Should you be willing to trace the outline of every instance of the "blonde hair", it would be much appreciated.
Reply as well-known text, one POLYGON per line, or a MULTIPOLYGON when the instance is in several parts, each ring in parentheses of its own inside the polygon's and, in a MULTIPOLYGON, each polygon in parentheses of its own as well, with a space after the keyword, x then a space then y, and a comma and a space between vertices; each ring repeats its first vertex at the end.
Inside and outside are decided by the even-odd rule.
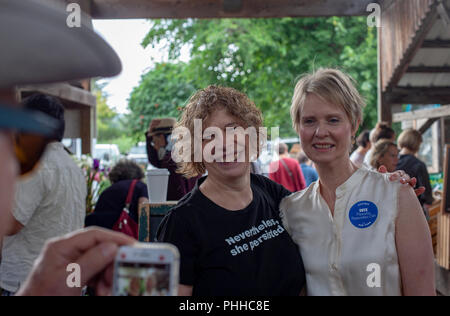
POLYGON ((293 124, 293 128, 299 133, 299 129, 301 113, 308 94, 313 93, 324 100, 332 104, 340 106, 343 108, 352 125, 352 129, 355 130, 358 123, 362 123, 362 110, 366 103, 355 87, 355 82, 350 76, 337 69, 327 68, 321 68, 314 72, 303 75, 297 83, 294 92, 291 109, 291 116, 293 124))
POLYGON ((406 129, 406 130, 402 132, 399 136, 398 141, 400 148, 406 148, 414 152, 414 153, 418 151, 423 140, 422 136, 419 131, 412 129, 406 129))
POLYGON ((379 162, 380 158, 384 156, 388 151, 391 146, 393 146, 397 148, 396 144, 390 140, 386 139, 382 139, 375 143, 370 162, 371 166, 377 169, 382 165, 379 162))
POLYGON ((194 119, 200 119, 203 121, 216 110, 225 109, 231 115, 237 118, 247 127, 255 127, 258 138, 258 143, 261 139, 260 129, 263 123, 262 113, 248 97, 247 95, 232 88, 216 86, 211 85, 204 89, 198 91, 191 97, 183 111, 182 115, 176 127, 182 127, 186 128, 190 131, 191 139, 191 158, 189 162, 182 162, 178 163, 178 172, 189 178, 204 174, 206 170, 204 162, 194 162, 194 119))

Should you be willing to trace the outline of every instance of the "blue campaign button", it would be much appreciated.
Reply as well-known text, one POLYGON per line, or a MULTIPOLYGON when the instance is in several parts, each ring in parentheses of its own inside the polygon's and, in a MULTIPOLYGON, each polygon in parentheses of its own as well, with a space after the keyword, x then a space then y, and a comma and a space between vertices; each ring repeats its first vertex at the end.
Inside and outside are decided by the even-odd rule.
POLYGON ((349 215, 349 219, 352 224, 356 227, 362 229, 370 227, 377 220, 378 216, 378 209, 376 205, 372 202, 368 201, 359 201, 350 208, 349 215))

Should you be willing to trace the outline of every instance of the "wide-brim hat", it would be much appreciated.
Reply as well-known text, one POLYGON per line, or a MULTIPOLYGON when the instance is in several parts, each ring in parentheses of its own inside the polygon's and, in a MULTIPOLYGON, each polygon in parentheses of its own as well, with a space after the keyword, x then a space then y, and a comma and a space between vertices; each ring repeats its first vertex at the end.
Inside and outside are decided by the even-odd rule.
POLYGON ((63 5, 47 1, 27 0, 0 0, 0 88, 7 88, 17 85, 48 83, 84 79, 94 77, 109 77, 119 74, 122 68, 119 57, 109 45, 98 35, 93 31, 84 14, 81 15, 81 27, 69 27, 68 21, 71 12, 65 10, 63 5))
POLYGON ((149 126, 149 129, 146 134, 147 136, 151 136, 159 134, 168 134, 172 133, 173 129, 177 122, 175 118, 168 117, 170 118, 161 118, 152 120, 149 126), (150 125, 151 127, 153 122, 156 122, 154 127, 150 130, 150 125))

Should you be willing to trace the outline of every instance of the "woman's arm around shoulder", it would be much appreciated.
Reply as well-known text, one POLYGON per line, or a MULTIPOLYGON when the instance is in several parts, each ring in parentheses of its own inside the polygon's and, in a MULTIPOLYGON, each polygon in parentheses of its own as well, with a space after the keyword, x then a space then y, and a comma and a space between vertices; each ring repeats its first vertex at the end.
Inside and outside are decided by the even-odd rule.
POLYGON ((403 288, 403 295, 408 296, 433 296, 436 294, 435 290, 434 257, 431 236, 428 225, 419 202, 412 188, 406 185, 402 185, 399 189, 398 204, 398 213, 396 221, 396 244, 401 276, 403 288))

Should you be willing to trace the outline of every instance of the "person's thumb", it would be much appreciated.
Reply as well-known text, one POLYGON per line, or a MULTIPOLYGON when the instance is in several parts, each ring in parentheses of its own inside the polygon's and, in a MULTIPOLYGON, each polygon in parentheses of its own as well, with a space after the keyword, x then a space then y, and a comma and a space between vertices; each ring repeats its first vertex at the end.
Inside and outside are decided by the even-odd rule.
POLYGON ((112 243, 102 243, 91 249, 85 253, 79 258, 77 263, 80 265, 81 275, 81 282, 83 286, 87 284, 94 278, 111 264, 114 260, 116 255, 119 248, 116 244, 112 243))

